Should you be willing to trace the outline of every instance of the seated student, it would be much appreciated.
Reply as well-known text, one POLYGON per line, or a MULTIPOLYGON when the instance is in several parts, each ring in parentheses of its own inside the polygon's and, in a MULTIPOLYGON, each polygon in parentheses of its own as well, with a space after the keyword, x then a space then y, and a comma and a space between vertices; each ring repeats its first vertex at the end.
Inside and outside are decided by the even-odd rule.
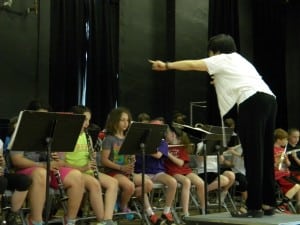
MULTIPOLYGON (((132 220, 133 216, 129 207, 128 204, 132 196, 141 197, 142 193, 142 178, 141 174, 134 174, 134 167, 135 155, 120 155, 119 151, 125 138, 126 132, 132 120, 131 114, 129 110, 123 107, 119 107, 110 111, 107 119, 105 129, 106 135, 103 141, 102 146, 101 162, 105 169, 106 173, 118 180, 121 191, 120 196, 119 207, 122 212, 126 212, 127 219, 132 220)), ((160 219, 157 216, 153 211, 150 205, 147 193, 151 192, 153 183, 145 176, 144 191, 144 204, 145 210, 152 224, 159 225, 165 222, 160 219)))
MULTIPOLYGON (((42 216, 46 198, 46 171, 47 165, 46 152, 42 152, 16 151, 10 150, 11 162, 17 174, 23 174, 29 176, 33 181, 28 193, 30 208, 31 209, 27 224, 30 225, 43 225, 43 220, 42 216)), ((50 172, 51 177, 50 186, 56 189, 59 188, 59 183, 62 182, 65 189, 66 189, 68 197, 67 205, 68 211, 65 219, 66 221, 65 225, 75 225, 77 215, 81 202, 84 190, 84 183, 80 171, 74 169, 63 167, 64 162, 56 158, 52 160, 50 165, 51 173, 50 172), (55 173, 60 173, 61 180, 56 179, 55 173)), ((47 109, 42 109, 43 112, 47 112, 47 109)), ((38 111, 41 109, 37 108, 34 110, 38 111)))
POLYGON ((149 123, 150 121, 150 115, 146 113, 140 113, 137 118, 137 121, 140 122, 145 123, 149 123))
POLYGON ((3 194, 4 194, 5 190, 9 190, 13 192, 11 198, 11 206, 9 210, 5 216, 6 217, 1 219, 4 220, 5 218, 6 224, 13 225, 17 225, 17 221, 18 213, 24 202, 27 196, 28 190, 32 182, 30 178, 28 176, 20 174, 10 173, 7 167, 6 168, 6 163, 4 155, 3 143, 1 139, 0 140, 0 196, 1 194, 0 199, 3 194))
MULTIPOLYGON (((213 190, 217 190, 218 189, 218 185, 220 185, 221 190, 220 197, 221 203, 224 203, 224 201, 228 193, 228 190, 231 188, 235 181, 235 175, 232 171, 228 170, 223 171, 220 175, 220 184, 218 184, 218 166, 217 155, 208 155, 206 156, 206 160, 207 184, 208 182, 207 190, 208 192, 213 190)), ((198 175, 204 180, 205 180, 204 167, 204 160, 203 156, 199 155, 197 157, 197 165, 198 175)), ((201 142, 199 142, 197 148, 197 152, 203 151, 202 150, 203 146, 201 142)), ((222 165, 224 161, 224 156, 220 154, 219 159, 219 165, 222 165)))
POLYGON ((289 170, 291 171, 291 175, 295 177, 299 180, 300 180, 300 148, 299 139, 300 133, 299 129, 295 128, 290 128, 288 131, 288 140, 287 151, 288 157, 291 163, 290 167, 289 165, 289 170))
POLYGON ((186 133, 179 129, 175 128, 171 126, 167 129, 166 140, 169 145, 169 151, 168 158, 165 162, 166 173, 172 176, 182 185, 181 194, 181 201, 183 209, 183 213, 184 213, 183 217, 189 216, 189 201, 190 189, 192 184, 196 186, 197 193, 201 208, 203 214, 205 214, 205 206, 204 185, 204 181, 196 174, 192 170, 189 165, 189 161, 190 161, 187 148, 188 149, 190 142, 188 137, 186 133))
POLYGON ((77 169, 83 173, 83 177, 86 189, 88 190, 90 203, 93 210, 100 225, 114 225, 114 222, 112 221, 114 208, 117 199, 118 189, 118 181, 112 177, 98 171, 97 165, 94 158, 94 153, 93 146, 91 138, 87 132, 87 129, 92 116, 91 111, 88 107, 80 105, 71 107, 71 112, 78 114, 84 114, 86 117, 80 134, 77 141, 74 151, 65 153, 65 166, 77 169), (104 194, 105 201, 103 201, 102 194, 101 185, 105 190, 105 196, 104 194))
POLYGON ((274 162, 275 178, 279 185, 284 195, 283 201, 279 204, 278 209, 283 212, 290 213, 288 209, 288 203, 291 199, 295 197, 297 201, 296 207, 299 214, 300 212, 300 185, 294 182, 290 178, 291 174, 288 168, 290 166, 290 162, 287 156, 285 151, 285 147, 287 144, 288 133, 284 129, 279 128, 274 131, 274 162))
MULTIPOLYGON (((145 162, 147 162, 147 165, 145 169, 145 173, 147 177, 150 177, 153 182, 158 182, 163 184, 167 186, 165 200, 165 204, 163 212, 161 216, 162 219, 166 220, 167 224, 173 224, 174 222, 173 217, 171 211, 171 207, 175 198, 177 187, 177 183, 176 179, 165 172, 165 168, 164 163, 168 156, 168 146, 167 142, 163 140, 158 148, 156 153, 149 155, 145 155, 145 162)), ((136 155, 136 160, 134 170, 135 168, 135 173, 142 173, 142 159, 140 155, 136 155)), ((159 119, 153 120, 149 123, 156 124, 163 124, 163 123, 160 117, 159 119)))

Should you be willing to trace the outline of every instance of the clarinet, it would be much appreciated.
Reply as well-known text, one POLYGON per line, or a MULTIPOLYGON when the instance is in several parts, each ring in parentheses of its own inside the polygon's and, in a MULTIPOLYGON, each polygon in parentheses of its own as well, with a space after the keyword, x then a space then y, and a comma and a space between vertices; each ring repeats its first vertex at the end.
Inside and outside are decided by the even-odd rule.
MULTIPOLYGON (((90 136, 87 129, 85 129, 85 132, 87 143, 89 155, 89 157, 91 161, 95 161, 94 154, 93 146, 92 145, 90 140, 90 136)), ((94 168, 93 167, 93 171, 94 177, 98 180, 99 178, 99 173, 97 165, 97 162, 94 168)))
POLYGON ((62 205, 64 212, 67 212, 67 207, 66 202, 68 199, 68 197, 65 192, 64 185, 62 181, 61 175, 59 170, 56 170, 54 173, 56 179, 58 184, 58 189, 59 189, 61 205, 62 205))
MULTIPOLYGON (((67 212, 67 207, 65 203, 68 199, 68 197, 65 191, 64 185, 63 183, 59 169, 58 169, 53 172, 57 182, 58 186, 59 193, 60 195, 60 199, 64 212, 67 212)), ((57 154, 59 153, 54 153, 57 154)))

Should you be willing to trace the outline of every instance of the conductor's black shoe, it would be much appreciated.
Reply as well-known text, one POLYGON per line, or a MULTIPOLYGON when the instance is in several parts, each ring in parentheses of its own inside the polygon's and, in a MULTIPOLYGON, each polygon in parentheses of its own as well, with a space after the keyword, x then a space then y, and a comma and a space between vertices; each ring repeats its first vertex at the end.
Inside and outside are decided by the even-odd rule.
POLYGON ((263 217, 264 213, 262 210, 248 210, 247 212, 243 213, 239 211, 237 211, 231 212, 231 216, 233 217, 242 218, 259 218, 263 217))
POLYGON ((273 207, 271 207, 267 209, 263 209, 264 215, 269 216, 271 216, 275 214, 275 208, 273 207))

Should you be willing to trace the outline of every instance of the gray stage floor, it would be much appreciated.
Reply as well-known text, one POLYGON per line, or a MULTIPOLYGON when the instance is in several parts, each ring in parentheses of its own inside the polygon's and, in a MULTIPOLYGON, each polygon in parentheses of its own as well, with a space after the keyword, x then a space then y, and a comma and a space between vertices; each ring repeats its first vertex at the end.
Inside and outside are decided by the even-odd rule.
POLYGON ((261 218, 235 218, 231 217, 230 213, 226 212, 221 212, 223 213, 216 213, 204 215, 200 215, 192 216, 186 218, 186 224, 191 225, 223 225, 227 224, 238 225, 290 225, 300 225, 300 214, 289 215, 287 214, 276 214, 273 216, 265 216, 261 218))

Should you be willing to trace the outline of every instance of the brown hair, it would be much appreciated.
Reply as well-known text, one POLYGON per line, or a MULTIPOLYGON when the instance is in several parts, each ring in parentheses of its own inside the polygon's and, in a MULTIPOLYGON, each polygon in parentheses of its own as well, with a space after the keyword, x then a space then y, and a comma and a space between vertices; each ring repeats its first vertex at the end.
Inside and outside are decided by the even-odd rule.
POLYGON ((274 141, 279 140, 281 140, 285 138, 288 138, 288 134, 285 130, 281 128, 277 128, 276 130, 275 128, 274 135, 274 141))

